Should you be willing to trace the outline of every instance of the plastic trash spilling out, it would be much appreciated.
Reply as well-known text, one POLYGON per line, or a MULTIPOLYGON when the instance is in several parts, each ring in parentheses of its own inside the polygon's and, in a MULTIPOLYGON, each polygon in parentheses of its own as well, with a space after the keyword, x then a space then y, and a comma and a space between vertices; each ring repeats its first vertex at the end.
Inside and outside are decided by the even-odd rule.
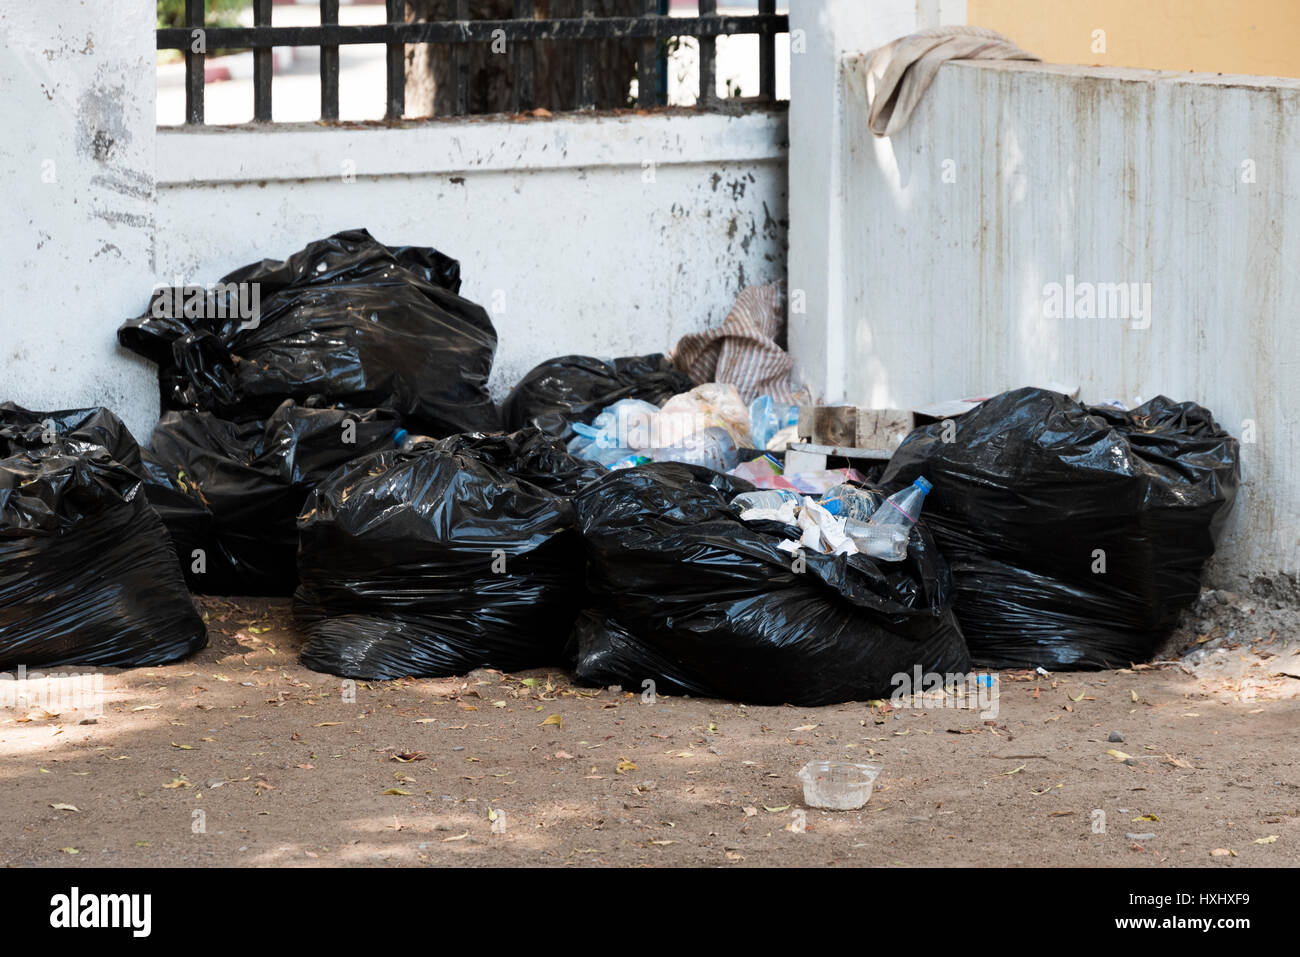
POLYGON ((910 486, 886 498, 866 520, 846 515, 843 520, 845 532, 858 550, 876 559, 886 561, 901 561, 906 554, 912 529, 919 517, 925 497, 933 487, 925 478, 919 477, 910 486))
POLYGON ((807 495, 819 496, 844 483, 866 483, 866 477, 853 468, 829 469, 792 473, 785 471, 782 463, 773 455, 763 455, 726 470, 728 474, 762 489, 788 490, 807 495))
POLYGON ((589 558, 588 584, 597 605, 578 620, 569 650, 579 680, 641 689, 648 679, 659 692, 705 695, 755 703, 814 705, 889 696, 895 675, 914 670, 963 673, 970 662, 951 608, 949 574, 922 521, 905 562, 878 564, 862 555, 788 554, 779 547, 788 536, 788 526, 774 522, 742 522, 730 501, 753 487, 723 474, 676 463, 650 465, 609 473, 574 497, 589 558))
MULTIPOLYGON (((754 447, 760 449, 772 449, 779 435, 792 429, 797 434, 798 413, 799 407, 795 405, 776 403, 770 395, 761 395, 750 402, 748 406, 750 426, 750 433, 754 447)), ((778 451, 783 449, 790 439, 780 442, 778 451)))
POLYGON ((864 554, 878 561, 899 562, 906 557, 914 526, 920 514, 922 500, 929 490, 929 483, 920 477, 914 484, 885 500, 878 492, 847 484, 834 486, 818 502, 785 489, 748 492, 736 496, 731 503, 744 522, 765 521, 796 527, 800 532, 799 538, 784 540, 778 547, 794 555, 805 548, 828 554, 864 554))
POLYGON ((563 649, 585 595, 583 553, 570 500, 542 484, 567 491, 579 482, 586 465, 568 458, 560 442, 531 429, 509 436, 457 436, 440 443, 378 453, 353 460, 316 488, 300 519, 300 585, 295 595, 294 618, 309 636, 300 658, 311 669, 352 678, 375 679, 463 674, 477 666, 512 670, 561 664, 563 649))
POLYGON ((1238 442, 1217 425, 1209 411, 1191 402, 1176 403, 1162 396, 1131 410, 1082 405, 1060 393, 1028 388, 997 395, 955 420, 914 430, 897 450, 881 481, 894 489, 924 474, 935 486, 925 517, 952 569, 957 588, 956 609, 975 661, 983 666, 1061 670, 1119 667, 1151 658, 1182 611, 1198 594, 1201 572, 1234 499, 1239 480, 1238 442))
POLYGON ((807 762, 796 775, 803 785, 804 803, 810 807, 832 810, 854 810, 865 806, 869 799, 875 782, 881 770, 879 765, 820 760, 807 762))
POLYGON ((287 400, 264 420, 230 421, 206 412, 182 411, 163 413, 144 458, 150 480, 145 491, 169 528, 189 587, 200 594, 291 595, 297 583, 297 518, 310 492, 335 469, 355 457, 394 447, 398 416, 390 410, 353 410, 306 408, 287 400))
POLYGON ((748 412, 733 385, 704 384, 668 399, 661 408, 639 399, 622 399, 601 411, 590 424, 574 423, 572 427, 576 435, 568 444, 568 450, 574 455, 617 469, 652 462, 679 462, 724 471, 738 465, 738 447, 750 444, 748 412))
POLYGON ((572 355, 550 359, 534 367, 516 384, 503 404, 502 411, 507 430, 516 430, 532 426, 567 442, 575 437, 574 424, 590 425, 599 414, 622 400, 635 400, 649 404, 655 409, 674 395, 688 391, 694 385, 689 377, 674 368, 668 358, 661 354, 615 358, 608 362, 588 356, 572 355))
POLYGON ((414 430, 436 436, 498 428, 499 415, 486 389, 498 338, 485 309, 459 296, 459 263, 429 247, 386 247, 358 228, 312 243, 283 261, 264 260, 227 273, 211 291, 196 287, 156 291, 147 312, 118 329, 121 345, 157 363, 163 409, 210 411, 229 419, 264 418, 288 398, 305 405, 392 409, 414 430))
POLYGON ((187 656, 206 645, 206 628, 187 592, 164 526, 144 497, 140 475, 113 455, 139 463, 138 446, 117 417, 101 408, 44 413, 0 405, 0 669, 65 665, 126 666, 157 665, 187 656))

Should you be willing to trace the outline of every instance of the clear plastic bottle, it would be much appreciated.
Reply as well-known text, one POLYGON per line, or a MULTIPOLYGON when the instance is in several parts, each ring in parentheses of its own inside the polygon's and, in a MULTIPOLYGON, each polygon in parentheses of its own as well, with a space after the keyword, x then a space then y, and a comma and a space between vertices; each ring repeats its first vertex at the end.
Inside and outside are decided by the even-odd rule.
POLYGON ((919 517, 925 497, 933 487, 924 477, 918 477, 912 485, 887 498, 872 515, 869 524, 846 523, 846 531, 861 551, 874 558, 886 561, 902 561, 906 556, 911 529, 919 517))

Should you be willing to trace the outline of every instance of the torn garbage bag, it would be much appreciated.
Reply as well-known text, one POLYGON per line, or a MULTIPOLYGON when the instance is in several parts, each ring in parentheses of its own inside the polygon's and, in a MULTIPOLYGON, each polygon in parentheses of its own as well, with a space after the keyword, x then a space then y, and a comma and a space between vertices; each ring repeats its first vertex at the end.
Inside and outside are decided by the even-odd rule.
POLYGON ((935 486, 926 504, 926 519, 953 571, 957 591, 956 610, 976 663, 993 667, 1112 668, 1150 659, 1181 612, 1197 595, 1202 567, 1214 551, 1217 534, 1234 498, 1239 479, 1238 445, 1200 405, 1158 397, 1132 410, 1083 405, 1059 393, 1028 387, 996 396, 955 420, 935 423, 912 432, 895 453, 881 482, 896 489, 924 474, 935 486))
POLYGON ((915 671, 957 675, 970 664, 961 633, 949 606, 951 586, 947 570, 923 523, 917 525, 908 557, 900 563, 876 563, 862 555, 833 555, 804 550, 792 556, 780 548, 782 542, 800 537, 800 530, 774 522, 743 523, 729 500, 754 488, 729 476, 676 462, 615 471, 583 490, 574 500, 588 553, 588 582, 600 615, 583 617, 568 648, 580 680, 641 688, 647 679, 659 686, 755 703, 815 705, 888 696, 897 687, 895 676, 915 671))
MULTIPOLYGON (((145 499, 138 474, 112 458, 105 447, 85 440, 84 431, 65 440, 57 437, 38 448, 15 448, 12 435, 1 440, 0 475, 0 670, 64 665, 131 666, 162 664, 188 655, 206 644, 206 629, 189 596, 162 523, 145 499)), ((100 424, 112 433, 117 427, 100 415, 100 424)), ((88 425, 84 422, 71 424, 70 434, 88 425)), ((116 438, 123 443, 130 438, 124 429, 116 438)))
POLYGON ((671 397, 692 388, 693 384, 689 377, 674 368, 668 358, 661 354, 615 358, 608 362, 588 356, 570 355, 547 360, 530 370, 512 390, 502 406, 507 429, 517 429, 531 424, 566 441, 574 438, 573 423, 590 425, 601 411, 621 400, 634 399, 660 406, 671 397))
POLYGON ((152 450, 146 453, 147 494, 170 529, 188 583, 194 591, 210 594, 290 595, 296 585, 297 517, 312 489, 339 466, 353 458, 393 446, 398 416, 390 410, 307 409, 287 400, 265 420, 230 421, 206 412, 182 411, 164 413, 152 437, 152 450))
MULTIPOLYGON (((563 648, 583 597, 583 553, 570 500, 535 484, 523 464, 504 467, 495 449, 471 439, 442 448, 426 443, 408 450, 383 452, 348 463, 315 491, 299 522, 301 584, 295 596, 295 619, 309 636, 301 660, 312 669, 346 677, 371 679, 462 674, 478 666, 511 670, 561 664, 563 648)), ((554 443, 552 459, 564 453, 557 439, 554 443)))
POLYGON ((117 332, 121 345, 157 363, 163 409, 211 411, 231 420, 269 416, 286 398, 309 405, 391 409, 400 414, 412 430, 435 436, 498 428, 499 416, 486 388, 498 339, 485 310, 459 295, 459 267, 455 261, 428 247, 385 247, 363 230, 350 230, 310 244, 284 261, 263 260, 232 272, 211 289, 189 287, 156 291, 146 314, 126 322, 117 332))

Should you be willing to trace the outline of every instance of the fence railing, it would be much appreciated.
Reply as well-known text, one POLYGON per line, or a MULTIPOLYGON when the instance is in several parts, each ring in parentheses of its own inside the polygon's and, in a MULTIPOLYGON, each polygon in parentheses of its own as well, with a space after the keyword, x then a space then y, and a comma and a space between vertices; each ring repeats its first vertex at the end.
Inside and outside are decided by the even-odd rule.
POLYGON ((386 24, 340 25, 338 0, 320 0, 320 25, 303 26, 271 26, 272 0, 253 0, 254 25, 250 27, 205 26, 205 0, 186 0, 186 26, 157 30, 157 49, 183 51, 185 60, 186 124, 201 125, 204 121, 204 70, 207 49, 253 49, 254 122, 272 121, 272 48, 277 47, 319 47, 322 120, 339 119, 339 48, 344 45, 381 44, 387 46, 387 120, 400 120, 405 110, 405 45, 410 44, 440 44, 450 51, 453 114, 467 114, 469 75, 468 44, 505 41, 510 47, 515 111, 534 108, 532 40, 571 44, 577 60, 577 101, 580 108, 594 106, 596 67, 592 40, 640 40, 637 68, 638 107, 661 105, 659 40, 676 37, 694 37, 699 43, 700 108, 716 105, 716 39, 721 36, 758 35, 760 98, 775 99, 775 36, 789 31, 788 15, 775 13, 776 0, 758 0, 757 15, 731 16, 717 14, 717 0, 699 0, 697 17, 666 16, 659 0, 643 0, 644 12, 636 17, 594 16, 594 0, 582 0, 582 17, 561 19, 537 17, 535 0, 514 0, 514 20, 469 20, 469 0, 452 0, 456 20, 405 22, 405 0, 386 0, 386 24))

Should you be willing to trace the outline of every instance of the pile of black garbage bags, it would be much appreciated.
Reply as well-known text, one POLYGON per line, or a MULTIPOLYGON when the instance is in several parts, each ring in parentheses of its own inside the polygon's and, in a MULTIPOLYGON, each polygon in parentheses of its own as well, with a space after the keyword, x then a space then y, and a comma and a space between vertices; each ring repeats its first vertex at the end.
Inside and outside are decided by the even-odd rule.
POLYGON ((487 392, 497 337, 486 310, 460 296, 460 264, 431 248, 389 247, 356 229, 311 244, 288 259, 246 265, 209 290, 158 290, 145 313, 120 327, 119 342, 156 363, 163 413, 145 450, 107 409, 41 412, 0 405, 0 664, 154 665, 202 648, 206 633, 188 594, 291 595, 307 667, 350 678, 458 675, 475 668, 569 667, 584 682, 765 703, 819 704, 890 696, 900 674, 962 675, 981 667, 1104 668, 1149 658, 1196 592, 1239 481, 1238 446, 1201 406, 1160 398, 1132 410, 1085 406, 1060 393, 1025 388, 990 399, 956 419, 917 429, 899 447, 875 491, 890 492, 923 475, 934 485, 903 562, 782 548, 798 531, 775 521, 742 521, 732 499, 754 487, 740 478, 692 465, 659 462, 612 471, 566 450, 575 430, 623 398, 658 404, 696 385, 664 356, 554 358, 529 371, 498 409, 487 392))

